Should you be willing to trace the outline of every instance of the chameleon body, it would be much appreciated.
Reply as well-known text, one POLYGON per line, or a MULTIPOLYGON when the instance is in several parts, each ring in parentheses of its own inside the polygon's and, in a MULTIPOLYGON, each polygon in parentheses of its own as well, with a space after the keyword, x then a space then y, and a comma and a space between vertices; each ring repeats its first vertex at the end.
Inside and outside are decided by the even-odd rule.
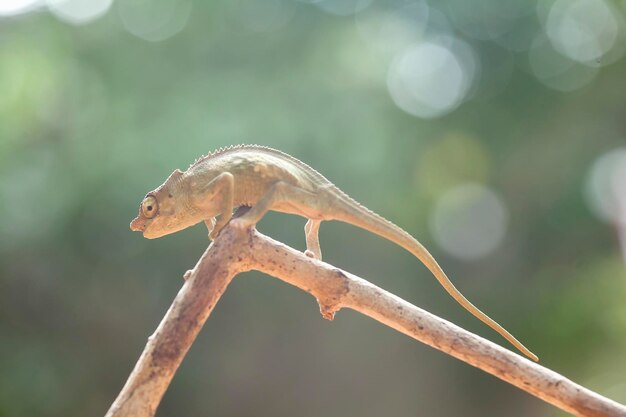
POLYGON ((204 221, 209 230, 209 238, 214 239, 231 218, 233 209, 239 206, 252 207, 239 220, 249 225, 255 224, 270 210, 298 215, 308 219, 305 228, 307 255, 321 260, 318 232, 321 221, 336 220, 357 226, 391 241, 406 249, 426 265, 449 294, 468 311, 500 334, 527 356, 536 361, 537 357, 498 324, 467 300, 456 288, 430 253, 414 238, 399 227, 361 205, 339 189, 317 171, 295 158, 282 152, 266 147, 254 145, 239 145, 218 150, 198 159, 184 172, 176 169, 161 186, 146 195, 140 206, 139 215, 130 223, 131 230, 143 232, 144 237, 153 239, 172 233, 204 221))

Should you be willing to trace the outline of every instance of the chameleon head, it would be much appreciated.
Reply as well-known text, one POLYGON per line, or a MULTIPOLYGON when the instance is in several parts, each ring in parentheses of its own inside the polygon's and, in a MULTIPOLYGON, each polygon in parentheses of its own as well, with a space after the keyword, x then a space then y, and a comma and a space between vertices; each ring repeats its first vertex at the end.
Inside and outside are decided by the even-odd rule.
POLYGON ((130 222, 130 230, 143 232, 143 236, 150 239, 157 238, 183 229, 199 222, 201 219, 194 215, 194 211, 187 202, 186 193, 184 193, 182 181, 183 173, 179 170, 175 170, 165 182, 155 190, 148 193, 140 204, 138 216, 130 222))

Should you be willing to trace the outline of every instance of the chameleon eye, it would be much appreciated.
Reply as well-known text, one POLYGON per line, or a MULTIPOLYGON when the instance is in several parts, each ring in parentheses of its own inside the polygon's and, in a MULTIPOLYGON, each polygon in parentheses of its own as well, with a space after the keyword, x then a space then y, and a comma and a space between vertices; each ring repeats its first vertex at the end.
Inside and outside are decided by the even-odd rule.
POLYGON ((155 197, 151 196, 147 196, 143 201, 141 205, 141 211, 143 215, 147 218, 153 218, 157 214, 158 210, 158 203, 155 197))

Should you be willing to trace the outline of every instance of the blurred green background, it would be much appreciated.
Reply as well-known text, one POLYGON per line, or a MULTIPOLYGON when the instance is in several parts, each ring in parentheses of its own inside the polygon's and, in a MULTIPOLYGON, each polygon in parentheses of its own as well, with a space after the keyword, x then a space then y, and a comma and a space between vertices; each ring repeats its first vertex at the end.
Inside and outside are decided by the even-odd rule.
MULTIPOLYGON (((440 1, 322 0, 312 2, 289 0, 0 0, 0 416, 103 416, 122 386, 144 346, 182 284, 182 274, 193 266, 208 244, 203 225, 150 242, 127 228, 144 194, 159 185, 176 167, 184 169, 197 157, 220 146, 255 142, 281 149, 310 164, 359 201, 409 231, 429 248, 463 293, 539 355, 541 363, 608 397, 626 403, 626 50, 625 2, 604 0, 444 0, 440 1)), ((332 323, 323 320, 312 297, 261 274, 251 272, 236 279, 221 300, 179 370, 159 410, 158 416, 340 416, 556 416, 564 413, 488 375, 350 311, 341 311, 332 323)), ((340 223, 324 223, 320 233, 325 261, 362 276, 413 303, 507 347, 506 342, 454 303, 417 259, 389 242, 340 223)), ((304 249, 303 219, 270 213, 258 229, 294 247, 304 249)))

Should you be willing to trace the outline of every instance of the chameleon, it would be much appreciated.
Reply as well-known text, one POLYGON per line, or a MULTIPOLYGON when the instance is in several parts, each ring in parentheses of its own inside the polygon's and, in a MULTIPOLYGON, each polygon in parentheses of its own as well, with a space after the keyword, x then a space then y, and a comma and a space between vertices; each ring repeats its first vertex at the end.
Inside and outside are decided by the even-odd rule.
POLYGON ((428 250, 407 232, 354 200, 315 170, 295 157, 268 147, 256 145, 236 145, 219 149, 197 159, 183 172, 179 169, 174 170, 162 185, 147 194, 140 204, 138 216, 130 223, 131 230, 142 232, 145 238, 153 239, 176 232, 201 222, 205 223, 209 231, 209 239, 214 240, 232 217, 233 209, 244 205, 251 208, 238 219, 246 226, 254 226, 269 210, 302 216, 308 220, 305 225, 306 255, 319 261, 322 257, 318 235, 321 222, 332 220, 344 222, 378 235, 400 246, 418 258, 430 271, 449 294, 464 308, 503 337, 533 361, 538 361, 537 357, 506 330, 470 302, 453 284, 428 250))

